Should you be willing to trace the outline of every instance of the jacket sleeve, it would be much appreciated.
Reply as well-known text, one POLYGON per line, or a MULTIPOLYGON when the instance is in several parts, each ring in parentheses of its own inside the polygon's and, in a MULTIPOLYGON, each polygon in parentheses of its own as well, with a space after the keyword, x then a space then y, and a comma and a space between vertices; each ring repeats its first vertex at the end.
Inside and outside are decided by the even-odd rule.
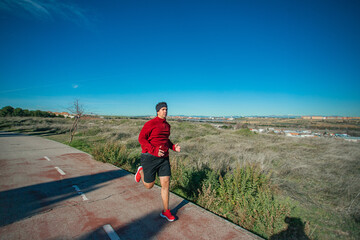
POLYGON ((145 149, 148 153, 152 154, 155 152, 155 148, 148 140, 149 137, 151 133, 152 129, 150 125, 146 123, 141 130, 139 135, 138 140, 143 149, 145 149))
POLYGON ((175 148, 174 150, 175 146, 171 141, 169 138, 168 143, 169 149, 173 149, 171 150, 175 151, 175 148))

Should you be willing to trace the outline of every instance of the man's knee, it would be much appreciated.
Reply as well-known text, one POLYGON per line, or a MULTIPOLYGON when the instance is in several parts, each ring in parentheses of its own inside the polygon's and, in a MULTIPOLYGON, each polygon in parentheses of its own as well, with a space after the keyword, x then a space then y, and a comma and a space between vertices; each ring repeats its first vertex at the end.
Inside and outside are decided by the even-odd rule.
POLYGON ((154 186, 154 182, 152 183, 148 183, 144 182, 144 186, 148 189, 150 189, 154 186))
POLYGON ((161 187, 164 188, 169 188, 170 182, 170 177, 163 177, 160 179, 161 187))

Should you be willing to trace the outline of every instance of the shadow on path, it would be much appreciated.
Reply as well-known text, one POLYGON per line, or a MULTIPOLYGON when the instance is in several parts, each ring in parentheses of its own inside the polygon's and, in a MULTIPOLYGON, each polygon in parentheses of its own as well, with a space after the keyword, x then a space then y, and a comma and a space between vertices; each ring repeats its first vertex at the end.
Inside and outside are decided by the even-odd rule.
MULTIPOLYGON (((146 215, 129 223, 124 226, 114 230, 121 239, 132 239, 136 240, 143 239, 149 239, 153 238, 168 224, 172 224, 165 219, 160 217, 160 213, 161 209, 156 211, 153 211, 146 215)), ((93 240, 108 239, 107 235, 100 225, 96 230, 86 234, 77 239, 84 240, 93 240)), ((184 200, 170 211, 176 216, 176 214, 179 210, 189 202, 184 200)))
POLYGON ((39 213, 48 211, 57 206, 56 204, 74 197, 79 197, 78 193, 74 189, 73 185, 77 185, 84 194, 95 190, 102 187, 98 185, 130 174, 122 170, 112 170, 91 175, 87 175, 39 184, 13 189, 0 192, 0 226, 4 226, 39 213))
POLYGON ((64 134, 64 132, 60 132, 59 134, 58 130, 54 129, 42 129, 35 131, 29 131, 21 130, 22 129, 12 132, 8 132, 0 131, 0 138, 3 137, 15 137, 34 136, 51 136, 64 134))
POLYGON ((310 239, 305 233, 304 228, 305 230, 305 225, 301 220, 300 218, 295 218, 287 217, 286 216, 285 221, 288 225, 287 229, 279 233, 274 235, 269 238, 271 240, 310 240, 310 239))
POLYGON ((0 138, 3 137, 18 137, 27 136, 24 134, 20 133, 16 133, 6 132, 0 131, 0 138))
POLYGON ((181 208, 189 203, 190 202, 184 199, 181 203, 176 206, 175 208, 171 209, 171 213, 175 216, 175 221, 178 220, 177 213, 180 208, 181 210, 181 208))

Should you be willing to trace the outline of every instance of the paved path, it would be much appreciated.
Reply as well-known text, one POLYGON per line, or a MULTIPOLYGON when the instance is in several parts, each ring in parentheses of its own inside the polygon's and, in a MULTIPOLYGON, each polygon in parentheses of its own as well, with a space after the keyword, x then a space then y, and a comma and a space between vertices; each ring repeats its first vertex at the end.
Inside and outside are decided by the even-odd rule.
POLYGON ((39 137, 0 132, 0 239, 138 239, 261 239, 247 231, 173 194, 170 198, 170 205, 178 220, 171 223, 158 216, 162 208, 159 186, 147 191, 140 183, 135 183, 133 175, 112 165, 95 161, 90 155, 65 145, 39 137))

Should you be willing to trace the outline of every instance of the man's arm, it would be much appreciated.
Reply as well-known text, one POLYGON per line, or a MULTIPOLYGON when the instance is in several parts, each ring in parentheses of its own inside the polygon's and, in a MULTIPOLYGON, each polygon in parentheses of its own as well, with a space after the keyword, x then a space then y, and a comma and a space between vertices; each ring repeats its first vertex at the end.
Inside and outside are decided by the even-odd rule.
POLYGON ((149 124, 145 123, 145 124, 140 132, 138 139, 138 140, 141 145, 146 151, 150 153, 154 153, 155 149, 155 148, 148 140, 149 137, 152 130, 151 126, 149 124))
POLYGON ((181 151, 181 147, 177 144, 173 144, 170 140, 169 138, 168 142, 169 144, 169 148, 173 150, 173 151, 180 152, 181 151))
POLYGON ((172 143, 170 139, 168 139, 168 145, 169 149, 171 149, 175 151, 174 148, 175 145, 172 143))

